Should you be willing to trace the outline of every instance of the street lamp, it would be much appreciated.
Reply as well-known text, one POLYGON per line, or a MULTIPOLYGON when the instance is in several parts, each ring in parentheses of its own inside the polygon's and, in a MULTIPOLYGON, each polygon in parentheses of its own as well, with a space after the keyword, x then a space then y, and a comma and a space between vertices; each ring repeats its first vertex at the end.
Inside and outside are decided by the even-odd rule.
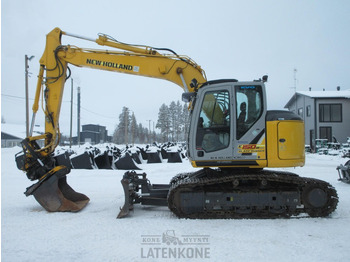
POLYGON ((26 108, 26 137, 29 137, 29 106, 28 83, 28 74, 29 74, 28 70, 29 68, 28 61, 30 61, 35 57, 33 56, 27 57, 29 56, 25 55, 25 90, 26 108))

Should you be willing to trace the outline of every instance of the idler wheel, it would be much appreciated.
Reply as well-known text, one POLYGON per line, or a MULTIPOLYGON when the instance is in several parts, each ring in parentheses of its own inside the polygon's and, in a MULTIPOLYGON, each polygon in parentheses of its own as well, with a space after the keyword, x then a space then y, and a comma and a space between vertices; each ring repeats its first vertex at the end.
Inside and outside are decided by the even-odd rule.
POLYGON ((315 217, 324 216, 323 213, 328 202, 328 196, 327 192, 323 189, 319 187, 314 187, 310 186, 305 189, 303 193, 303 199, 306 210, 306 211, 311 217, 315 217))

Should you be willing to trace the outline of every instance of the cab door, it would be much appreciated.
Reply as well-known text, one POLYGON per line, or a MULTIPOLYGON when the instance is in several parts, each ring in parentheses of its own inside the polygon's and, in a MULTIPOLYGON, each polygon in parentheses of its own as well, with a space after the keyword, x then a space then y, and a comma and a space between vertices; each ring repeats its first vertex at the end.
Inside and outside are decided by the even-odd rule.
POLYGON ((213 166, 220 166, 225 164, 232 159, 232 135, 233 137, 232 127, 233 123, 232 118, 232 85, 223 83, 225 84, 218 84, 201 88, 198 92, 195 104, 195 107, 191 115, 191 119, 189 139, 189 156, 191 160, 194 160, 193 165, 206 167, 213 166))

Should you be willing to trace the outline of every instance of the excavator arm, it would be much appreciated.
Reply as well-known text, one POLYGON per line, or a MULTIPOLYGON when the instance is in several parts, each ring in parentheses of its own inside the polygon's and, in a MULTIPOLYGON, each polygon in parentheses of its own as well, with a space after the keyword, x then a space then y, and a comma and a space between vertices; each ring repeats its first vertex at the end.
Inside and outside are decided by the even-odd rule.
POLYGON ((38 182, 27 189, 26 195, 34 195, 38 202, 48 211, 78 211, 84 207, 89 200, 85 195, 75 192, 66 182, 66 176, 70 171, 67 167, 55 165, 52 155, 60 139, 59 120, 65 81, 69 78, 70 71, 68 65, 72 65, 89 68, 163 79, 174 83, 181 87, 186 92, 196 92, 198 87, 206 81, 205 71, 197 64, 187 56, 181 56, 169 49, 137 45, 131 45, 120 42, 102 33, 96 40, 64 32, 57 27, 47 35, 45 50, 40 60, 40 67, 33 109, 32 127, 34 123, 36 114, 39 108, 39 101, 41 96, 44 101, 43 108, 45 115, 45 134, 38 136, 32 136, 32 128, 29 136, 22 142, 23 154, 17 155, 16 160, 18 168, 26 172, 30 180, 38 180, 38 182), (82 48, 71 45, 62 45, 61 40, 63 35, 82 39, 94 42, 98 45, 110 47, 109 50, 82 48), (45 139, 45 146, 41 148, 36 141, 45 139), (157 51, 166 51, 166 54, 162 54, 157 51))

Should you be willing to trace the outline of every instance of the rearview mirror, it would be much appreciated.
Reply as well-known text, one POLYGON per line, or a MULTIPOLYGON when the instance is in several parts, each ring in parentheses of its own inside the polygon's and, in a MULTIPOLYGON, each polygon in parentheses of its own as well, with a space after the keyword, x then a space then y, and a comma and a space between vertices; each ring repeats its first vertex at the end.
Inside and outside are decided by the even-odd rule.
POLYGON ((182 93, 182 101, 186 103, 187 103, 191 101, 194 96, 195 98, 195 93, 193 92, 184 92, 186 93, 182 93))

